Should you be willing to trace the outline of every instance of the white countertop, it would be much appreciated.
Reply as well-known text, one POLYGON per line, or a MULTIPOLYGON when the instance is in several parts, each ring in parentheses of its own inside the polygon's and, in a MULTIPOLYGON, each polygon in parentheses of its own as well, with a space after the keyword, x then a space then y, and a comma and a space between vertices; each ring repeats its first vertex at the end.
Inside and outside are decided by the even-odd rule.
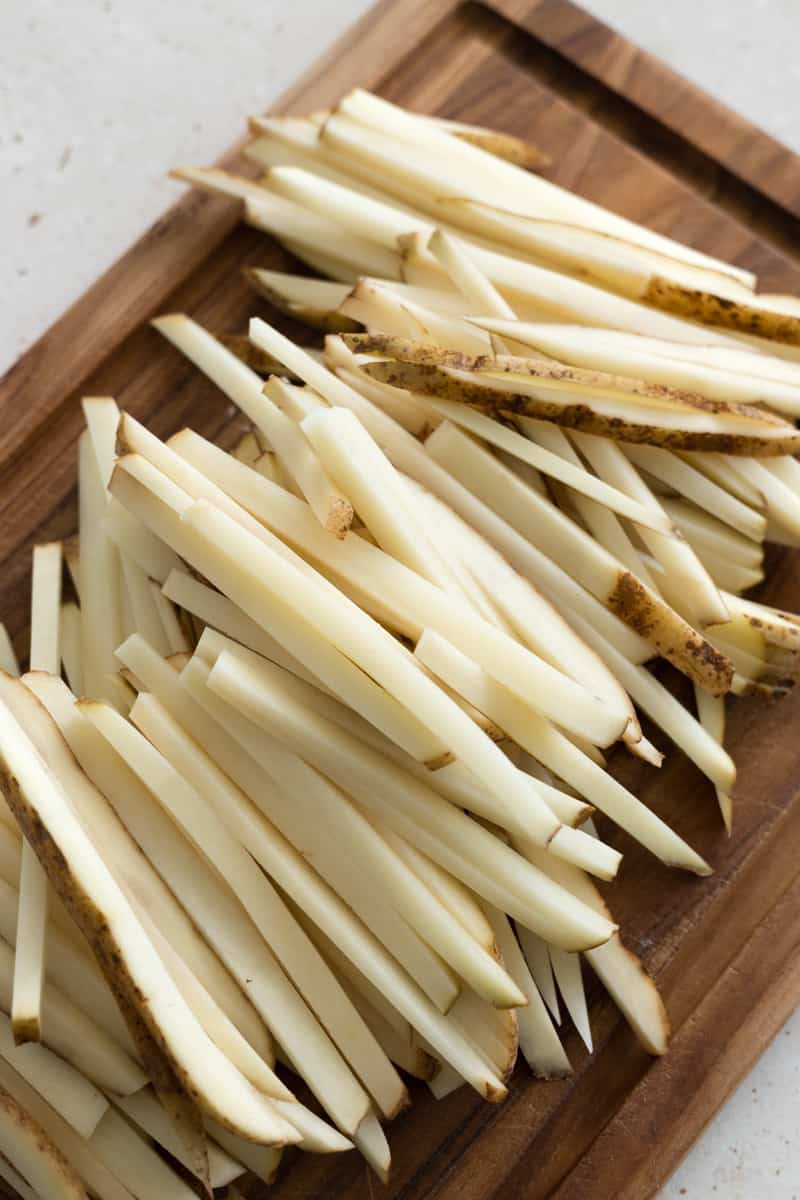
MULTIPOLYGON (((137 238, 179 193, 165 173, 176 162, 212 162, 236 137, 248 113, 265 109, 370 4, 367 0, 41 0, 0 0, 0 371, 6 367, 137 238)), ((637 0, 584 0, 585 6, 780 139, 800 151, 799 0, 672 0, 663 5, 637 0)), ((800 1086, 800 1019, 792 1020, 705 1133, 662 1194, 662 1200, 800 1200, 800 1140, 796 1134, 800 1086)))

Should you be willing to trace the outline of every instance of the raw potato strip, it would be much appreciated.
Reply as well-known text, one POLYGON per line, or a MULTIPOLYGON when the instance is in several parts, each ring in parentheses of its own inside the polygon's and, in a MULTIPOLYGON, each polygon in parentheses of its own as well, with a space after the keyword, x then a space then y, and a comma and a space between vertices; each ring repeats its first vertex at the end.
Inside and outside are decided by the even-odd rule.
POLYGON ((79 1177, 71 1165, 50 1139, 45 1132, 4 1087, 0 1084, 0 1150, 24 1176, 41 1200, 86 1200, 86 1193, 79 1177))
POLYGON ((240 1161, 258 1178, 269 1185, 274 1182, 282 1153, 280 1149, 256 1145, 232 1134, 212 1120, 206 1122, 208 1132, 232 1157, 240 1161))
POLYGON ((800 313, 776 310, 772 305, 760 304, 758 295, 751 295, 733 300, 727 294, 718 294, 698 288, 692 289, 679 286, 668 279, 655 278, 650 281, 644 299, 657 308, 707 325, 794 346, 800 346, 800 313))
POLYGON ((351 290, 349 285, 326 280, 313 279, 257 268, 252 268, 246 271, 246 277, 253 287, 275 307, 295 319, 313 328, 323 332, 351 331, 357 328, 356 323, 343 316, 337 311, 351 290))
POLYGON ((439 901, 444 905, 481 947, 490 951, 496 956, 493 933, 483 910, 472 892, 459 881, 384 824, 379 823, 381 834, 389 844, 439 901))
POLYGON ((169 653, 190 653, 192 648, 180 621, 175 607, 163 593, 157 581, 151 579, 150 584, 151 596, 161 622, 169 653))
POLYGON ((766 521, 762 513, 755 510, 698 470, 688 461, 657 447, 625 444, 623 451, 635 466, 679 493, 704 510, 709 512, 728 525, 756 541, 763 541, 766 529, 766 521))
POLYGON ((60 641, 62 665, 71 690, 79 695, 83 694, 81 654, 81 624, 79 607, 73 602, 69 601, 61 605, 60 616, 60 641))
POLYGON ((237 460, 252 467, 265 451, 254 432, 245 432, 230 452, 237 460))
POLYGON ((589 472, 581 463, 575 464, 515 432, 499 422, 463 405, 430 397, 428 401, 433 409, 444 419, 452 421, 487 442, 506 451, 517 458, 615 513, 663 534, 672 535, 671 523, 661 514, 589 472))
POLYGON ((577 616, 573 614, 573 620, 582 636, 597 650, 620 680, 639 707, 681 748, 689 759, 717 785, 724 789, 732 786, 735 776, 735 767, 730 757, 717 742, 674 696, 647 669, 629 662, 577 616))
POLYGON ((486 911, 507 968, 526 996, 527 1005, 517 1011, 520 1049, 528 1064, 537 1076, 545 1078, 562 1077, 571 1074, 571 1067, 515 936, 506 914, 488 904, 486 911))
POLYGON ((37 739, 37 746, 65 789, 82 822, 95 831, 128 893, 136 898, 137 911, 157 913, 160 929, 196 976, 205 980, 220 1004, 252 1046, 269 1061, 271 1057, 271 1042, 253 1007, 198 932, 188 916, 136 842, 145 843, 152 832, 148 817, 161 812, 151 796, 77 708, 74 697, 61 681, 36 673, 24 676, 24 682, 49 713, 68 746, 58 737, 52 747, 37 739), (125 830, 129 824, 136 833, 125 830))
POLYGON ((551 930, 552 940, 568 944, 604 940, 607 929, 583 927, 583 911, 561 910, 559 892, 539 891, 539 877, 517 872, 518 861, 507 853, 504 844, 441 799, 414 778, 342 730, 317 715, 291 708, 288 703, 276 707, 243 665, 223 654, 209 677, 209 684, 219 696, 246 709, 245 715, 292 743, 299 752, 313 756, 319 769, 348 789, 355 799, 379 814, 392 828, 476 890, 487 889, 494 895, 504 894, 503 903, 511 904, 516 913, 525 913, 526 923, 551 930))
MULTIPOLYGON (((182 1145, 166 1112, 160 1104, 154 1092, 148 1088, 131 1097, 114 1100, 115 1106, 142 1130, 192 1172, 192 1165, 182 1145)), ((246 1168, 212 1141, 208 1143, 211 1188, 215 1189, 224 1186, 242 1175, 246 1168)))
POLYGON ((518 574, 492 545, 439 498, 425 492, 420 496, 434 527, 441 527, 466 568, 483 588, 521 641, 552 664, 592 689, 595 694, 608 697, 613 704, 627 710, 628 722, 621 736, 627 745, 634 746, 641 742, 642 734, 633 706, 616 678, 605 666, 602 661, 575 633, 568 623, 528 580, 518 574))
POLYGON ((309 387, 287 382, 276 375, 271 382, 271 394, 274 401, 284 414, 298 424, 315 411, 327 408, 326 402, 309 387))
POLYGON ((553 970, 564 1004, 580 1037, 590 1054, 593 1050, 593 1043, 581 970, 580 958, 579 954, 570 954, 556 947, 548 947, 553 970))
POLYGON ((115 1176, 138 1197, 158 1197, 164 1200, 194 1200, 196 1192, 137 1131, 115 1108, 110 1107, 88 1142, 90 1148, 115 1176))
POLYGON ((768 644, 794 651, 800 650, 800 619, 780 612, 777 610, 751 600, 726 594, 725 599, 732 614, 732 619, 745 621, 755 634, 759 635, 768 644))
MULTIPOLYGON (((723 699, 712 697, 702 690, 695 688, 695 696, 699 721, 708 734, 722 746, 724 742, 725 724, 725 707, 723 699)), ((715 790, 725 829, 729 836, 732 832, 733 804, 731 793, 735 778, 735 773, 727 789, 715 784, 715 790)))
MULTIPOLYGON (((717 590, 691 549, 680 538, 666 537, 637 522, 638 534, 663 569, 659 585, 667 600, 694 625, 699 628, 724 622, 728 619, 727 610, 717 590)), ((586 434, 572 433, 572 439, 598 474, 650 509, 663 513, 658 500, 633 466, 615 443, 586 434)))
POLYGON ((323 685, 293 656, 222 593, 206 585, 184 570, 171 572, 162 589, 167 597, 182 608, 198 617, 206 624, 272 661, 318 688, 325 690, 323 685))
POLYGON ((345 983, 357 992, 359 997, 364 997, 392 1030, 405 1047, 410 1047, 415 1043, 417 1036, 412 1026, 387 997, 340 948, 324 930, 304 911, 294 904, 294 911, 311 938, 345 983))
POLYGON ((680 866, 702 876, 711 873, 708 865, 658 817, 614 779, 526 705, 438 635, 429 630, 417 645, 417 652, 433 670, 484 711, 491 711, 494 720, 521 746, 540 762, 577 790, 668 865, 680 866))
MULTIPOLYGON (((566 514, 582 523, 600 545, 657 596, 658 590, 638 549, 633 543, 615 513, 582 495, 564 492, 562 488, 562 493, 556 495, 558 505, 566 514)), ((520 418, 517 423, 530 440, 547 447, 583 468, 582 460, 566 434, 559 426, 530 418, 520 418)))
POLYGON ((397 253, 345 229, 326 216, 312 212, 273 193, 264 191, 261 197, 248 197, 245 201, 245 219, 248 224, 279 239, 287 250, 319 272, 353 284, 359 276, 401 279, 400 258, 397 253), (332 246, 337 251, 335 255, 330 253, 332 246))
POLYGON ((20 1047, 15 1044, 11 1024, 5 1015, 0 1015, 0 1054, 72 1127, 81 1137, 89 1138, 108 1107, 108 1100, 82 1074, 57 1054, 43 1046, 20 1047))
MULTIPOLYGON (((794 373, 792 382, 771 377, 770 364, 774 361, 763 355, 732 351, 727 347, 708 347, 708 357, 701 357, 696 347, 604 329, 588 330, 584 326, 520 324, 481 321, 481 325, 502 336, 506 334, 558 361, 694 391, 707 399, 749 404, 762 403, 779 412, 794 416, 800 415, 800 375, 794 373), (718 359, 731 354, 747 361, 750 370, 746 373, 718 366, 714 361, 715 353, 718 359), (760 363, 765 363, 767 374, 760 374, 760 363)), ((783 376, 788 376, 791 368, 781 363, 783 376)))
POLYGON ((30 657, 31 669, 43 670, 58 674, 60 666, 59 633, 59 610, 61 598, 62 548, 60 541, 34 547, 33 560, 31 606, 32 615, 30 657))
MULTIPOLYGON (((450 634, 457 624, 477 654, 481 654, 516 677, 518 687, 529 693, 536 679, 549 694, 537 696, 537 702, 559 712, 562 721, 573 724, 576 731, 605 740, 605 744, 623 729, 628 716, 604 713, 604 731, 597 731, 599 701, 501 632, 475 616, 468 609, 362 539, 354 538, 329 546, 315 537, 304 510, 266 481, 228 469, 225 480, 226 489, 288 541, 301 546, 305 555, 330 566, 337 575, 351 572, 354 564, 368 565, 386 577, 380 606, 395 605, 397 629, 413 638, 427 625, 445 621, 450 634)), ((212 473, 220 460, 213 447, 188 431, 177 444, 180 452, 212 473)), ((353 581, 359 588, 361 572, 353 573, 353 581)), ((364 629, 370 624, 363 613, 359 616, 364 629)), ((411 697, 411 705, 419 712, 419 700, 411 697)), ((331 637, 329 618, 326 622, 326 634, 331 637)), ((231 461, 229 467, 239 466, 231 461)))
POLYGON ((163 583, 172 570, 181 570, 183 565, 179 557, 116 500, 111 497, 103 524, 104 529, 123 555, 135 562, 149 577, 163 583))
MULTIPOLYGON (((505 161, 529 170, 539 169, 552 164, 551 157, 532 143, 516 136, 489 128, 425 114, 420 114, 420 118, 457 138, 475 146, 505 161)), ((329 111, 323 110, 309 116, 308 120, 320 129, 330 115, 329 111)))
MULTIPOLYGON (((492 797, 461 764, 454 763, 438 772, 425 775, 417 767, 412 772, 440 795, 457 805, 503 828, 502 821, 504 814, 498 811, 492 797)), ((590 806, 574 799, 566 793, 542 781, 531 772, 521 771, 522 778, 527 780, 532 793, 544 797, 551 808, 565 824, 577 827, 583 823, 592 811, 590 806)), ((509 831, 528 829, 528 808, 520 806, 508 823, 509 831)))
POLYGON ((544 215, 553 215, 651 248, 677 260, 726 274, 751 289, 756 280, 752 274, 694 250, 613 213, 550 182, 506 164, 472 146, 462 146, 450 136, 437 130, 432 123, 360 88, 356 88, 340 101, 335 111, 364 124, 388 138, 394 137, 444 161, 445 157, 458 162, 459 170, 474 187, 482 183, 493 200, 498 183, 505 193, 524 198, 523 202, 544 215))
MULTIPOLYGON (((46 966, 46 945, 48 910, 48 883, 46 875, 27 839, 23 841, 11 1015, 15 1038, 19 1043, 40 1041, 42 1036, 41 1019, 42 998, 46 966)), ((32 579, 30 668, 58 674, 60 670, 60 650, 59 646, 62 561, 61 543, 34 546, 32 579)))
POLYGON ((438 227, 428 241, 428 251, 438 260, 450 279, 455 289, 463 295, 471 310, 515 321, 515 313, 493 285, 473 262, 457 240, 438 227))
POLYGON ((390 1177, 391 1157, 389 1145, 377 1117, 374 1112, 369 1114, 362 1123, 354 1138, 355 1143, 362 1155, 375 1172, 384 1186, 388 1186, 390 1177))
POLYGON ((438 463, 475 492, 479 498, 493 508, 524 536, 537 543, 544 553, 559 559, 580 583, 651 640, 660 653, 690 677, 712 692, 722 693, 728 689, 731 672, 730 662, 720 654, 678 614, 619 564, 578 526, 553 506, 548 504, 466 435, 447 422, 426 440, 426 450, 438 463))
MULTIPOLYGON (((166 1150, 169 1154, 193 1173, 192 1164, 176 1134, 168 1115, 151 1089, 146 1088, 133 1096, 114 1099, 114 1105, 145 1133, 166 1150)), ((243 1175, 247 1168, 215 1142, 208 1139, 209 1181, 213 1189, 221 1188, 243 1175)))
POLYGON ((645 300, 649 283, 660 276, 665 276, 676 286, 685 289, 704 286, 735 297, 753 295, 727 275, 686 264, 617 236, 575 225, 567 221, 510 211, 493 203, 455 196, 438 200, 437 206, 443 217, 483 238, 517 254, 524 259, 531 259, 637 301, 645 300))
POLYGON ((397 336, 401 338, 423 339, 428 343, 444 346, 468 355, 484 355, 490 352, 491 344, 488 336, 459 317, 450 316, 402 298, 397 293, 373 281, 361 279, 341 306, 341 311, 373 334, 397 336))
POLYGON ((513 1073, 518 1049, 518 1027, 516 1010, 498 1010, 490 1007, 470 990, 465 990, 460 996, 450 1015, 452 1021, 494 1067, 506 1083, 513 1073))
MULTIPOLYGON (((667 1014, 657 988, 637 957, 625 947, 618 932, 602 946, 586 952, 586 958, 627 1020, 640 1042, 649 1053, 657 1056, 666 1053, 670 1030, 667 1014)), ((516 839, 517 848, 532 862, 539 864, 549 875, 597 911, 608 914, 607 906, 592 882, 585 874, 572 868, 567 864, 555 863, 527 840, 516 839)))
POLYGON ((234 403, 247 415, 261 406, 263 383, 261 377, 201 326, 182 313, 161 316, 152 321, 153 326, 199 369, 234 403))
POLYGON ((168 639, 151 584, 144 570, 131 558, 122 552, 120 555, 123 578, 132 612, 134 629, 140 634, 160 653, 165 655, 171 652, 173 647, 168 639))
POLYGON ((730 456, 726 460, 736 475, 754 487, 761 498, 767 517, 786 530, 794 537, 800 535, 800 514, 798 510, 798 496, 791 484, 775 472, 768 469, 761 463, 753 459, 740 460, 730 456))
POLYGON ((344 334, 344 340, 353 351, 378 355, 382 360, 367 368, 368 374, 385 383, 429 395, 465 403, 485 411, 537 417, 618 440, 651 443, 684 450, 718 450, 737 455, 771 456, 794 453, 800 443, 800 437, 784 419, 757 407, 706 400, 696 394, 610 374, 527 357, 481 355, 477 357, 388 334, 344 334))
POLYGON ((107 489, 113 467, 115 452, 116 433, 120 414, 116 403, 112 397, 83 397, 82 408, 88 431, 93 447, 103 487, 107 489))
POLYGON ((298 426, 282 412, 274 401, 272 380, 266 384, 257 417, 258 426, 267 436, 279 460, 295 481, 323 527, 340 539, 345 537, 353 519, 352 503, 330 478, 313 446, 298 426))
POLYGON ((424 119, 440 127, 447 133, 513 165, 528 170, 540 170, 552 164, 552 157, 532 143, 522 138, 482 126, 465 123, 434 116, 425 116, 424 119))
MULTIPOLYGON (((576 585, 557 563, 547 558, 433 460, 414 437, 367 398, 348 387, 336 397, 336 402, 351 409, 398 469, 413 479, 450 508, 469 526, 499 551, 520 574, 538 587, 558 606, 568 599, 617 646, 633 660, 641 662, 653 655, 649 644, 603 606, 595 597, 576 585)), ((329 346, 339 339, 328 339, 329 346)))
POLYGON ((442 589, 461 596, 461 590, 431 542, 408 500, 401 481, 391 464, 354 415, 347 409, 327 407, 304 418, 302 428, 325 466, 353 498, 356 510, 383 550, 442 589))
MULTIPOLYGON (((314 585, 323 586, 328 606, 350 613, 354 606, 339 591, 221 489, 175 451, 187 441, 216 450, 199 438, 192 438, 187 431, 167 447, 135 423, 126 420, 123 427, 150 461, 129 456, 119 464, 111 484, 119 493, 126 492, 128 506, 138 504, 151 523, 159 521, 162 534, 176 545, 189 546, 188 528, 179 518, 193 496, 206 498, 264 544, 264 548, 278 554, 314 585), (142 489, 156 489, 150 496, 142 489), (166 471, 174 482, 159 472, 166 471)), ((423 761, 435 760, 448 749, 441 739, 332 645, 326 631, 317 632, 301 614, 306 607, 303 601, 298 612, 282 614, 279 640, 300 662, 313 663, 312 672, 356 710, 423 761)), ((216 460, 244 475, 245 479, 281 496, 287 493, 219 450, 216 460)), ((303 502, 299 510, 310 517, 316 532, 324 533, 303 502)), ((273 611, 271 633, 274 637, 278 613, 273 611)), ((386 638, 393 649, 400 649, 387 633, 386 638)), ((326 536, 324 543, 342 544, 326 536)), ((220 589, 229 593, 224 580, 220 589)), ((199 549, 196 537, 192 542, 199 549)))
POLYGON ((107 495, 91 438, 87 430, 79 439, 79 521, 80 539, 81 657, 84 687, 90 694, 116 702, 117 696, 107 679, 116 669, 113 652, 120 639, 120 622, 118 556, 116 547, 106 534, 102 524, 105 513, 107 495))
POLYGON ((428 348, 428 361, 393 359, 384 335, 369 335, 371 340, 351 341, 368 335, 344 335, 358 351, 370 347, 382 359, 364 368, 370 376, 382 383, 433 397, 464 403, 490 415, 525 416, 548 420, 569 428, 625 442, 651 444, 678 451, 719 451, 740 456, 766 457, 796 453, 800 440, 783 419, 762 410, 702 401, 687 392, 670 398, 654 394, 657 387, 617 377, 590 380, 591 372, 580 373, 580 369, 536 362, 529 358, 481 358, 443 361, 428 348), (646 388, 654 395, 643 395, 646 388))
POLYGON ((706 549, 741 565, 761 570, 764 549, 760 541, 754 541, 718 520, 716 516, 688 501, 663 497, 660 502, 663 508, 690 543, 701 550, 706 549))
POLYGON ((414 1044, 410 1039, 407 1043, 385 1019, 381 1013, 350 983, 343 981, 343 985, 386 1055, 397 1066, 416 1078, 427 1080, 432 1077, 436 1069, 436 1062, 431 1055, 414 1044))
POLYGON ((553 973, 548 944, 522 925, 517 925, 515 931, 527 966, 535 984, 555 1023, 559 1026, 561 1021, 558 999, 558 994, 553 973))

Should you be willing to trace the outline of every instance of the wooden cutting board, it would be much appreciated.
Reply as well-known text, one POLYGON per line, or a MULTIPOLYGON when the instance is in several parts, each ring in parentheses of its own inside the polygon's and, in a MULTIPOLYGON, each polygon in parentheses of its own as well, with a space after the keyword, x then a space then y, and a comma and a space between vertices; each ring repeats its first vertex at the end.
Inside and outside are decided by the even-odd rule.
MULTIPOLYGON (((672 751, 660 773, 618 754, 613 769, 715 865, 714 877, 703 881, 668 871, 624 836, 612 835, 626 857, 610 900, 628 943, 640 953, 664 993, 674 1032, 670 1055, 653 1064, 598 987, 592 986, 593 1057, 568 1030, 565 1042, 576 1072, 570 1081, 542 1084, 519 1066, 506 1104, 490 1107, 465 1089, 437 1105, 423 1088, 414 1089, 414 1108, 391 1127, 394 1171, 390 1195, 405 1200, 539 1200, 637 1200, 652 1196, 800 999, 800 842, 800 807, 793 803, 800 778, 800 696, 772 707, 737 701, 731 707, 729 742, 740 768, 733 838, 724 837, 711 788, 682 756, 672 751)), ((328 104, 357 82, 409 107, 527 135, 554 157, 549 177, 632 218, 756 271, 765 290, 800 292, 797 218, 800 213, 800 159, 570 3, 558 0, 493 0, 481 5, 450 0, 400 0, 377 5, 282 102, 279 110, 303 112, 328 104)), ((215 331, 243 331, 251 313, 276 316, 243 285, 241 267, 290 263, 268 239, 238 225, 236 204, 194 194, 184 197, 0 380, 0 558, 3 582, 2 613, 24 657, 31 548, 34 542, 75 532, 76 440, 81 427, 80 395, 109 393, 162 436, 187 423, 229 445, 242 425, 231 407, 146 325, 153 314, 181 308, 215 331)), ((278 1200, 370 1200, 383 1192, 356 1155, 290 1156, 271 1195, 278 1200)), ((765 597, 772 603, 800 610, 800 574, 795 553, 775 553, 765 597)))

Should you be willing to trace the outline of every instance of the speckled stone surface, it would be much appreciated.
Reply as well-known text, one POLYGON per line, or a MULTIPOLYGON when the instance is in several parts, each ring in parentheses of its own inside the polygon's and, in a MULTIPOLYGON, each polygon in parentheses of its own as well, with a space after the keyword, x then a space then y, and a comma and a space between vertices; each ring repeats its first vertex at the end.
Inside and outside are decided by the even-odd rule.
MULTIPOLYGON (((180 191, 164 176, 174 162, 211 162, 237 136, 246 113, 266 108, 368 6, 369 0, 71 0, 0 0, 0 370, 4 369, 155 219, 180 191)), ((643 0, 583 0, 586 7, 780 139, 800 151, 800 0, 672 0, 666 5, 643 0)), ((791 1021, 710 1127, 665 1189, 661 1200, 800 1200, 800 1138, 796 1132, 800 1100, 800 1019, 791 1021)))

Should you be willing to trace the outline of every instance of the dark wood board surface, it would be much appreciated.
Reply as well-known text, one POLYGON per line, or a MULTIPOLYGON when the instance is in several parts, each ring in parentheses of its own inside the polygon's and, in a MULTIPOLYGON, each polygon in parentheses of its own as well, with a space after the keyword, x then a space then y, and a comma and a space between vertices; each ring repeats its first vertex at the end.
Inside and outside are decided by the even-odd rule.
MULTIPOLYGON (((716 866, 714 877, 703 881, 670 873, 622 834, 611 839, 626 852, 622 872, 609 897, 626 939, 642 956, 663 990, 674 1031, 671 1053, 653 1065, 599 989, 591 987, 596 1053, 589 1057, 570 1032, 566 1043, 576 1074, 568 1083, 536 1084, 520 1066, 506 1104, 489 1107, 465 1089, 438 1105, 419 1087, 413 1109, 391 1126, 395 1174, 389 1195, 407 1200, 485 1200, 491 1197, 574 1200, 638 1200, 652 1196, 800 999, 799 842, 800 741, 791 730, 800 718, 800 697, 772 706, 733 702, 728 736, 740 769, 733 839, 724 838, 711 788, 682 756, 672 751, 660 773, 618 753, 613 769, 716 866)), ((548 177, 649 226, 757 271, 765 290, 800 292, 797 215, 800 210, 800 159, 573 5, 559 0, 497 0, 481 5, 451 0, 396 0, 379 4, 281 101, 280 110, 303 112, 330 103, 356 82, 410 107, 527 135, 554 158, 548 177)), ((82 394, 110 394, 162 436, 185 424, 230 443, 241 424, 232 408, 147 326, 149 316, 182 308, 214 331, 242 332, 253 313, 276 317, 242 282, 241 267, 290 262, 267 238, 237 225, 236 204, 191 194, 178 202, 0 381, 0 551, 3 585, 0 612, 24 657, 31 549, 33 542, 74 533, 76 456, 82 394)), ((280 1200, 370 1200, 384 1192, 356 1156, 288 1156, 272 1195, 280 1200)), ((777 553, 765 595, 771 603, 800 609, 800 564, 795 553, 777 553)))

